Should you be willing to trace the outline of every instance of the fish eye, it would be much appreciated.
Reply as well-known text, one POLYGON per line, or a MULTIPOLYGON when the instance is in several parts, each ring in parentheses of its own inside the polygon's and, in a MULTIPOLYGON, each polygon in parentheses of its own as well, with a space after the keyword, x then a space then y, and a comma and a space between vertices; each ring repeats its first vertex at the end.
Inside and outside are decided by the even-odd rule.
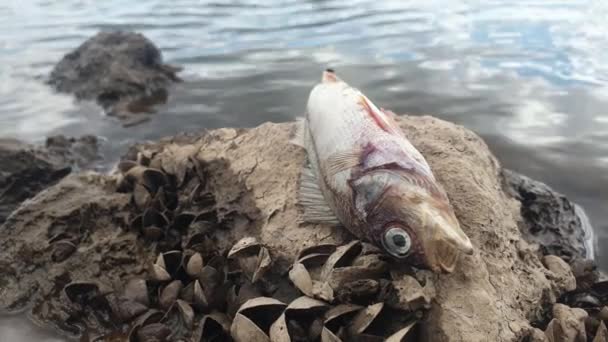
POLYGON ((383 243, 388 252, 397 257, 405 257, 411 249, 411 238, 409 234, 403 229, 399 227, 393 227, 388 229, 384 235, 383 243))

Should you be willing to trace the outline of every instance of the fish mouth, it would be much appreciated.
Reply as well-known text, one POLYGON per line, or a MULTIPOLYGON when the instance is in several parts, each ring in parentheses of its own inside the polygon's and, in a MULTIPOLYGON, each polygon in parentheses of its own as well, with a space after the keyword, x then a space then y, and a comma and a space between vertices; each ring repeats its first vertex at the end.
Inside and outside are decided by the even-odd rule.
POLYGON ((329 68, 322 72, 322 83, 336 83, 340 81, 340 80, 335 73, 335 72, 333 69, 329 68))

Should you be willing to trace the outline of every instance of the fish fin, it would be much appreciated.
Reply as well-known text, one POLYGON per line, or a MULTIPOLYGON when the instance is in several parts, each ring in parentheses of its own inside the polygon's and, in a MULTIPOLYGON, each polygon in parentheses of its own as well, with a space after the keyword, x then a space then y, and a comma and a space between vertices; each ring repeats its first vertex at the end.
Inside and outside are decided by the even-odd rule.
POLYGON ((295 129, 291 138, 289 141, 291 144, 305 148, 305 137, 307 126, 307 120, 304 118, 296 118, 295 125, 295 129))
POLYGON ((331 155, 325 160, 324 165, 325 169, 327 172, 328 176, 332 176, 342 171, 353 168, 361 164, 361 160, 362 150, 355 150, 353 151, 345 151, 337 152, 331 155))
POLYGON ((304 167, 302 170, 298 195, 298 203, 303 207, 304 211, 301 221, 311 223, 322 223, 334 225, 339 225, 340 223, 334 212, 329 206, 318 184, 318 180, 314 172, 308 167, 304 167))

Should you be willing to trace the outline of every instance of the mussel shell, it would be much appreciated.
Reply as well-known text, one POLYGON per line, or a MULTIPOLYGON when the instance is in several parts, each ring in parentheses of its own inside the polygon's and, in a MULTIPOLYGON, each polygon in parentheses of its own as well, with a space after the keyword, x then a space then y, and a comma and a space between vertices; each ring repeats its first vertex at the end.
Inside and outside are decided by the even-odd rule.
POLYGON ((593 342, 607 342, 608 340, 608 330, 604 322, 602 321, 597 329, 595 339, 594 337, 593 342))
POLYGON ((143 215, 143 221, 142 223, 144 228, 146 227, 153 226, 163 228, 167 227, 168 223, 167 217, 160 212, 154 208, 148 208, 143 215))
POLYGON ((269 342, 270 338, 266 332, 247 317, 242 314, 237 313, 232 323, 230 333, 235 342, 269 342))
POLYGON ((315 254, 319 254, 330 255, 335 252, 335 251, 337 247, 335 244, 318 244, 303 249, 298 253, 297 260, 301 259, 309 255, 315 254))
POLYGON ((194 335, 193 340, 194 342, 221 341, 225 341, 229 339, 231 321, 227 315, 216 311, 204 316, 198 326, 197 330, 194 335))
POLYGON ((329 302, 333 302, 334 300, 334 291, 329 284, 330 283, 325 282, 313 281, 313 287, 312 289, 313 297, 319 299, 329 302))
POLYGON ((159 305, 161 308, 166 310, 170 308, 178 298, 179 294, 183 287, 183 283, 179 280, 174 280, 166 286, 160 291, 159 298, 159 305))
MULTIPOLYGON (((379 278, 388 271, 388 263, 381 257, 375 254, 371 254, 358 257, 354 259, 352 266, 340 267, 336 267, 326 273, 327 277, 321 279, 326 279, 334 290, 338 289, 346 283, 362 279, 374 279, 379 278)), ((322 272, 326 272, 325 267, 322 272)))
POLYGON ((114 314, 119 318, 121 322, 127 322, 132 320, 146 312, 148 310, 147 306, 135 301, 131 300, 118 300, 112 307, 114 314))
POLYGON ((146 187, 138 183, 134 186, 132 198, 135 207, 140 210, 143 210, 149 206, 152 200, 152 197, 146 187))
POLYGON ((163 236, 164 234, 164 230, 158 227, 154 226, 150 226, 142 228, 142 233, 145 239, 149 240, 150 241, 156 241, 160 240, 163 236))
POLYGON ((92 300, 100 295, 99 287, 97 284, 89 282, 73 282, 66 285, 63 290, 68 300, 69 300, 73 303, 84 304, 92 300))
POLYGON ((369 306, 363 310, 359 312, 353 319, 352 323, 349 327, 349 331, 351 335, 359 335, 364 333, 365 331, 374 321, 380 314, 384 307, 384 303, 380 302, 369 306))
POLYGON ((238 310, 243 304, 251 299, 256 298, 262 296, 258 289, 254 287, 251 283, 246 282, 242 285, 241 285, 238 291, 234 284, 228 291, 227 296, 227 313, 233 318, 238 310))
POLYGON ((186 271, 190 277, 197 279, 199 276, 202 271, 203 265, 203 258, 201 254, 197 252, 190 257, 186 266, 186 271))
POLYGON ((386 339, 386 342, 403 342, 407 336, 413 332, 413 329, 416 323, 417 322, 413 322, 408 325, 393 334, 386 339))
POLYGON ((173 223, 172 228, 177 230, 183 232, 187 231, 190 225, 194 220, 196 218, 196 214, 188 212, 183 212, 175 216, 173 223))
POLYGON ((182 255, 181 251, 175 250, 160 254, 157 259, 156 264, 162 267, 172 276, 176 274, 179 270, 182 264, 182 255))
POLYGON ((340 267, 344 267, 352 264, 354 260, 360 253, 362 249, 361 242, 357 240, 354 240, 347 244, 342 246, 337 247, 336 251, 330 255, 328 259, 323 266, 321 273, 321 280, 325 280, 328 279, 334 269, 340 267))
POLYGON ((327 260, 329 258, 330 254, 324 254, 316 253, 314 254, 309 254, 302 257, 298 259, 298 262, 302 264, 308 268, 318 267, 323 265, 327 260))
POLYGON ((133 167, 138 166, 138 163, 132 160, 123 160, 117 165, 117 169, 118 169, 120 173, 125 174, 130 171, 133 167))
POLYGON ((321 342, 342 342, 342 340, 333 333, 335 332, 333 332, 326 327, 323 327, 323 329, 321 333, 321 342))
POLYGON ((167 271, 166 269, 161 266, 157 264, 152 264, 151 274, 153 281, 164 282, 171 280, 171 276, 167 271))
POLYGON ((288 274, 289 278, 292 282, 301 292, 310 297, 313 297, 313 282, 310 275, 308 271, 304 265, 298 262, 295 262, 292 267, 288 274))
POLYGON ((261 246, 261 245, 255 237, 244 237, 235 244, 230 250, 227 257, 229 258, 240 257, 247 254, 256 254, 261 246))
POLYGON ((193 326, 194 313, 189 304, 181 300, 177 300, 169 309, 161 321, 161 322, 169 327, 171 331, 169 338, 171 341, 180 339, 190 334, 193 326))
POLYGON ((197 308, 202 311, 206 309, 209 305, 209 302, 205 293, 201 285, 200 284, 199 280, 195 280, 194 283, 194 288, 193 295, 194 303, 197 308))
POLYGON ((159 188, 165 186, 167 183, 167 179, 165 175, 162 171, 155 169, 151 168, 147 168, 142 172, 142 177, 143 183, 150 192, 151 193, 156 193, 159 188))
POLYGON ((604 306, 600 311, 598 315, 598 319, 599 318, 604 321, 608 321, 608 306, 604 306))
MULTIPOLYGON (((289 327, 289 321, 293 319, 299 322, 310 322, 315 317, 321 317, 324 312, 328 309, 328 305, 325 303, 306 296, 301 296, 288 305, 283 314, 271 325, 269 334, 271 341, 291 341, 289 327)), ((317 336, 321 334, 321 325, 318 329, 317 336)), ((305 327, 306 330, 311 327, 305 327)))
POLYGON ((272 262, 270 255, 266 247, 261 247, 259 251, 258 258, 258 262, 255 270, 252 276, 251 281, 254 283, 261 279, 271 266, 272 262))
POLYGON ((345 323, 348 319, 352 318, 355 314, 363 308, 363 307, 359 305, 349 304, 340 304, 327 311, 324 316, 325 318, 324 324, 330 328, 337 328, 337 325, 345 323))

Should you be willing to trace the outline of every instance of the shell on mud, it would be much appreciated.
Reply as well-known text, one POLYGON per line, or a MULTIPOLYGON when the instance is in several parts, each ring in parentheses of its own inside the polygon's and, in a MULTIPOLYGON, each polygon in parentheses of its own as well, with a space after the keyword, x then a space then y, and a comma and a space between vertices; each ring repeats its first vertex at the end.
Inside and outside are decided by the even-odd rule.
POLYGON ((195 279, 198 278, 202 270, 203 266, 203 258, 201 254, 197 252, 190 256, 186 265, 186 271, 190 277, 195 279))
POLYGON ((158 302, 160 307, 165 310, 169 309, 177 299, 181 290, 183 287, 183 283, 179 280, 174 280, 168 284, 163 288, 159 290, 158 302))
POLYGON ((276 321, 286 307, 286 305, 280 301, 269 297, 259 297, 248 300, 238 310, 235 316, 230 329, 231 335, 235 342, 254 342, 271 341, 268 334, 272 323, 276 321))
POLYGON ((100 292, 99 287, 97 284, 90 282, 73 282, 66 285, 63 289, 64 294, 69 301, 75 304, 85 304, 100 296, 100 292))
POLYGON ((256 254, 262 246, 255 237, 244 237, 237 242, 233 246, 228 253, 227 257, 232 258, 241 256, 245 254, 251 255, 252 254, 256 254))
POLYGON ((335 268, 347 266, 352 264, 353 260, 359 255, 362 250, 362 246, 360 241, 354 240, 347 244, 337 247, 335 251, 329 257, 322 267, 320 278, 324 280, 328 279, 335 268))
POLYGON ((297 262, 301 263, 305 266, 310 268, 311 267, 321 266, 328 258, 332 253, 334 253, 337 247, 335 244, 318 244, 320 245, 315 245, 302 249, 299 253, 296 259, 297 262))
POLYGON ((327 277, 323 279, 326 280, 335 291, 346 283, 362 279, 374 279, 379 278, 388 271, 388 264, 379 254, 369 254, 360 256, 354 259, 352 265, 339 267, 335 265, 333 269, 324 269, 323 272, 327 277))
POLYGON ((160 170, 135 164, 131 161, 120 162, 118 168, 121 172, 123 176, 118 185, 118 191, 123 192, 127 192, 133 190, 136 184, 142 184, 149 192, 154 194, 158 189, 167 183, 166 175, 160 170))
POLYGON ((604 321, 601 321, 599 326, 596 332, 596 335, 592 342, 608 342, 608 330, 604 321))
POLYGON ((252 299, 263 296, 262 295, 259 290, 250 283, 246 282, 238 288, 234 285, 228 290, 227 297, 227 313, 232 317, 234 317, 239 308, 246 302, 252 299))
POLYGON ((300 252, 300 259, 296 261, 290 270, 289 277, 293 284, 305 295, 330 302, 337 298, 341 302, 352 302, 351 298, 368 298, 372 301, 380 291, 380 285, 377 280, 388 273, 388 264, 381 254, 376 253, 374 249, 367 247, 367 254, 363 254, 365 244, 356 240, 342 246, 328 245, 312 246, 300 252), (332 254, 326 256, 324 264, 319 268, 317 264, 311 262, 308 267, 301 261, 311 256, 324 255, 333 250, 332 254))
POLYGON ((168 339, 172 341, 174 340, 178 340, 190 335, 194 324, 194 311, 190 304, 182 300, 177 299, 166 313, 160 322, 169 327, 171 333, 168 339))
POLYGON ((403 312, 396 312, 390 311, 384 303, 381 302, 370 305, 363 310, 359 310, 347 326, 348 339, 365 340, 392 341, 392 342, 405 341, 412 341, 415 339, 414 332, 414 328, 416 324, 416 319, 408 316, 403 312))
POLYGON ((173 276, 177 274, 182 265, 182 255, 181 251, 175 250, 159 254, 159 255, 155 263, 153 264, 151 272, 152 274, 152 279, 159 282, 165 282, 171 280, 173 276))
POLYGON ((262 278, 271 266, 272 262, 268 249, 260 244, 255 237, 245 237, 238 241, 231 249, 228 254, 228 258, 235 259, 237 260, 239 267, 253 284, 262 278))
POLYGON ((334 291, 328 283, 315 280, 313 280, 306 267, 300 262, 296 261, 290 270, 288 276, 292 283, 306 296, 319 299, 330 302, 334 301, 334 291))
POLYGON ((128 322, 143 314, 149 310, 147 306, 139 302, 133 300, 121 298, 111 297, 108 298, 112 311, 117 318, 122 322, 128 322))
POLYGON ((323 315, 329 308, 328 304, 309 297, 303 296, 296 299, 288 305, 279 318, 274 322, 270 328, 269 336, 271 341, 284 342, 306 340, 318 340, 321 334, 323 327, 323 315))
POLYGON ((216 311, 204 316, 200 322, 196 331, 193 336, 193 342, 215 342, 226 341, 230 339, 230 328, 231 322, 229 317, 225 314, 216 311))
POLYGON ((349 304, 340 304, 327 311, 324 316, 324 324, 320 339, 324 342, 335 341, 341 341, 343 337, 345 340, 347 332, 345 328, 347 324, 362 308, 362 306, 349 304))

